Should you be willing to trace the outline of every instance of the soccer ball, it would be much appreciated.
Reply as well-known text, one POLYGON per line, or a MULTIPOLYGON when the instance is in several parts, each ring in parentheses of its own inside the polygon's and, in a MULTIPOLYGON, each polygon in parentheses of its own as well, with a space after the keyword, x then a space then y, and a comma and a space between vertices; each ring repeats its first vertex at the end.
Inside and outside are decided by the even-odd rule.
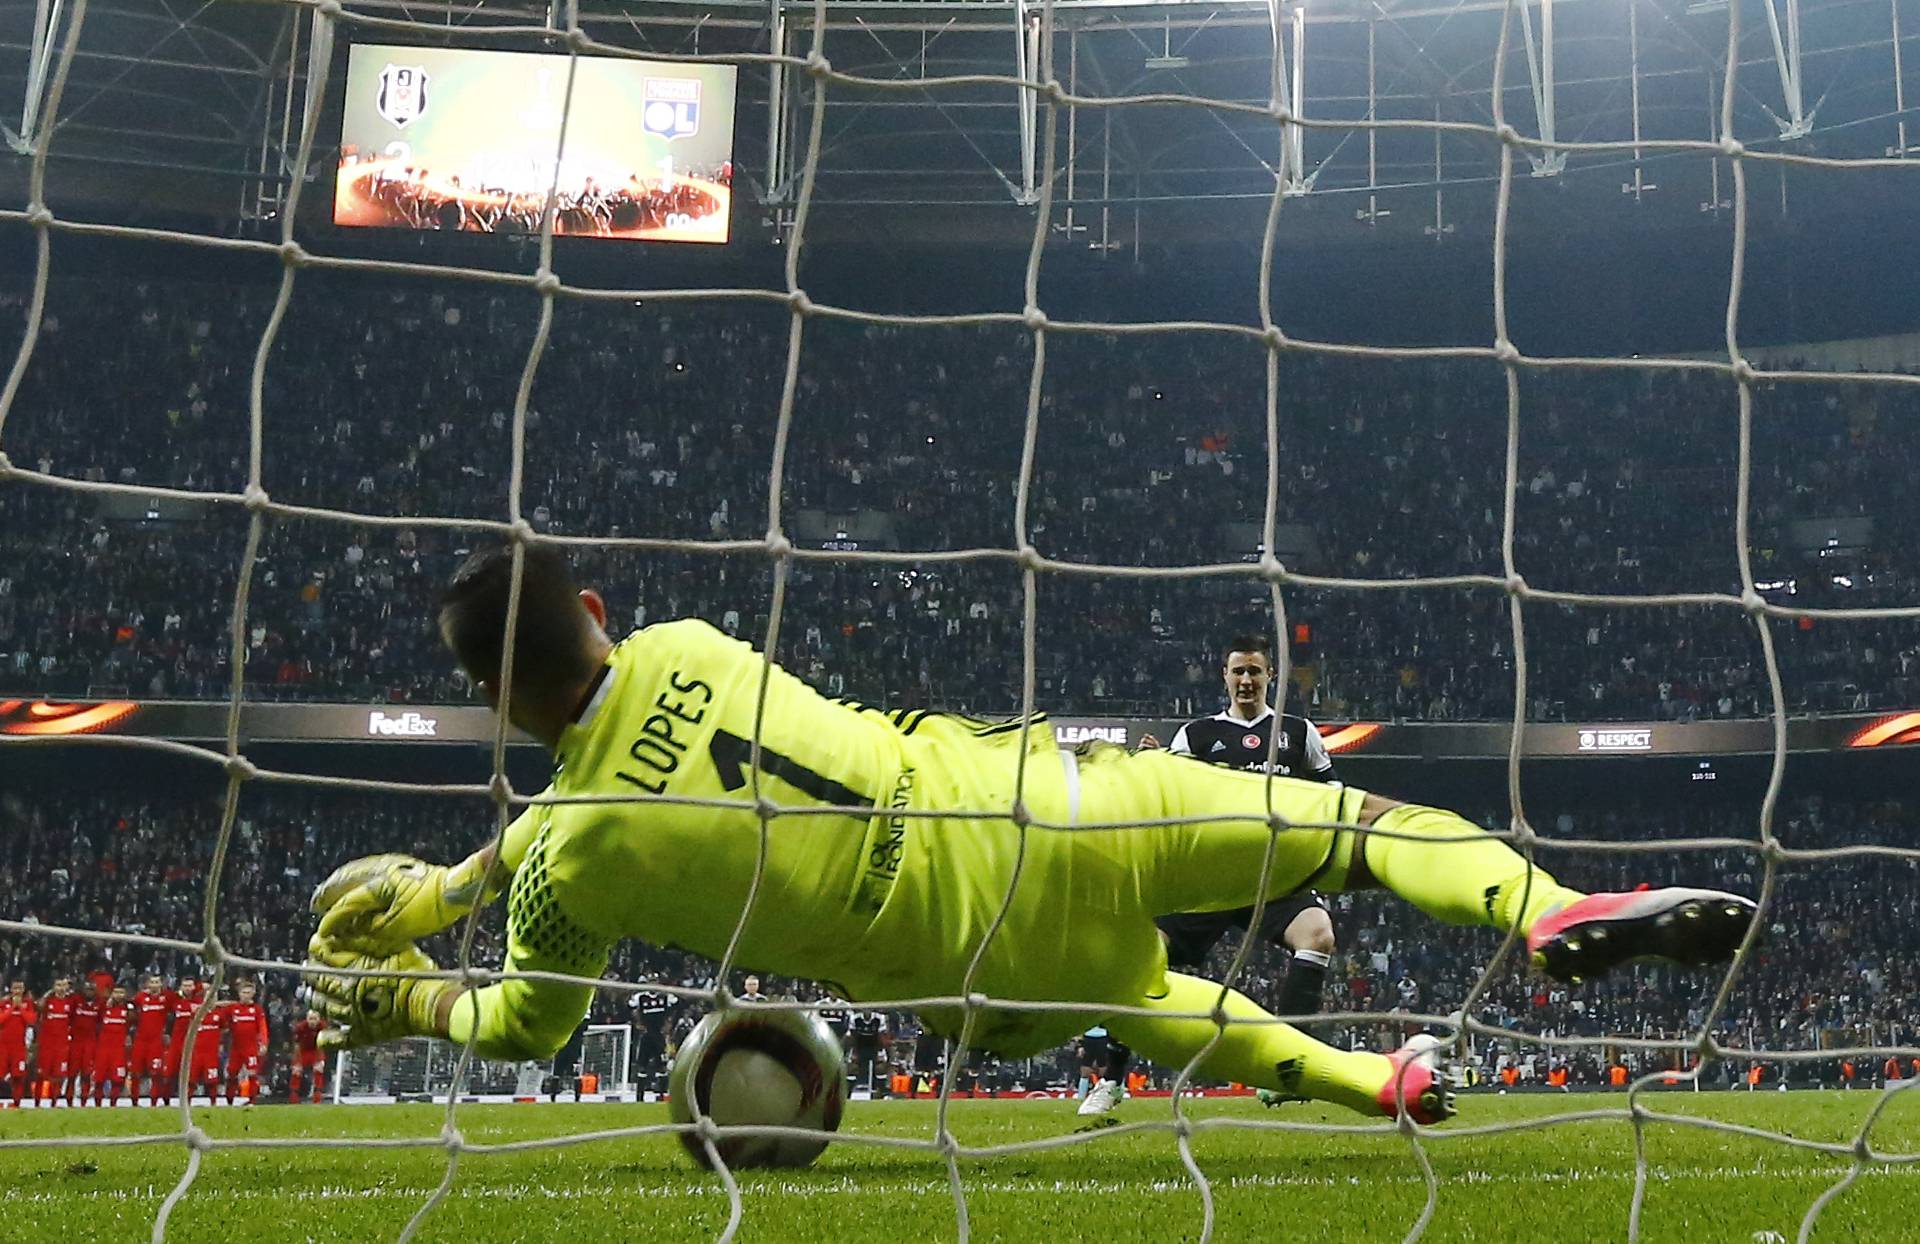
MULTIPOLYGON (((820 1138, 746 1135, 716 1138, 714 1145, 728 1168, 801 1167, 811 1164, 830 1143, 827 1134, 838 1130, 845 1097, 844 1059, 840 1044, 826 1024, 812 1013, 750 1007, 708 1014, 687 1037, 673 1061, 669 1081, 671 1119, 677 1123, 693 1123, 697 1107, 719 1126, 772 1125, 810 1129, 820 1138)), ((711 1166, 706 1145, 698 1134, 682 1132, 679 1139, 700 1166, 711 1166)))

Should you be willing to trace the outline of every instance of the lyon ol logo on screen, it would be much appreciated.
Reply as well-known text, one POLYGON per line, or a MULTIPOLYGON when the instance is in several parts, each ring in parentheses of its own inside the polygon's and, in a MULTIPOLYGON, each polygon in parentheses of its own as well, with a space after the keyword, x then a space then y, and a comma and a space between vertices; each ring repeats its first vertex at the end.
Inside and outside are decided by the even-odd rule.
POLYGON ((696 79, 671 78, 667 79, 648 78, 644 80, 643 130, 670 140, 694 135, 698 128, 701 83, 696 79))

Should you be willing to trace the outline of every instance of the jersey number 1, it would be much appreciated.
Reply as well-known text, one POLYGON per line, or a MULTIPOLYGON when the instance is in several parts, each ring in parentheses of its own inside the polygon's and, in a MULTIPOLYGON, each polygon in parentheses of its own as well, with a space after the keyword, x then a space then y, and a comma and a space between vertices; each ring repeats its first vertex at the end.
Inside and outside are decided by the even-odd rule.
MULTIPOLYGON (((821 774, 762 744, 759 757, 759 769, 768 775, 779 778, 821 802, 834 805, 872 807, 875 800, 821 774)), ((730 792, 739 790, 748 784, 747 771, 753 760, 751 741, 721 729, 714 732, 709 745, 709 753, 724 789, 730 792)))

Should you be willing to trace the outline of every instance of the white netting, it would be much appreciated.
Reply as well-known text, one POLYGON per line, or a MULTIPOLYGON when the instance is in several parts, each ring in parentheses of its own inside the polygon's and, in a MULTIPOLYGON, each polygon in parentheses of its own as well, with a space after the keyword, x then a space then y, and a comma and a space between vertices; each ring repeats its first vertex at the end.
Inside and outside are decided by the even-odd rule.
MULTIPOLYGON (((824 56, 827 4, 815 0, 810 53, 659 57, 595 40, 568 3, 561 27, 465 25, 462 36, 564 44, 570 107, 574 66, 583 54, 785 67, 811 84, 810 118, 782 290, 720 288, 626 291, 569 286, 553 268, 554 189, 541 219, 537 270, 529 274, 315 255, 292 239, 302 180, 291 180, 277 244, 57 219, 45 202, 47 167, 55 126, 36 132, 27 208, 0 217, 34 230, 38 255, 25 335, 0 399, 1 434, 42 330, 53 233, 111 235, 278 256, 285 270, 252 370, 246 488, 234 494, 77 479, 16 466, 0 452, 0 483, 240 507, 249 519, 233 606, 230 698, 223 752, 152 739, 97 738, 60 741, 147 748, 224 767, 228 791, 205 890, 202 942, 0 921, 7 933, 159 946, 202 956, 216 982, 191 1023, 197 1028, 229 967, 292 975, 299 965, 234 954, 217 937, 218 894, 244 784, 266 782, 491 798, 503 830, 514 808, 532 802, 507 781, 505 716, 493 740, 493 780, 485 786, 358 781, 261 768, 240 749, 249 593, 269 517, 489 532, 516 542, 510 619, 517 610, 525 545, 534 542, 717 555, 761 552, 775 571, 764 651, 775 651, 789 570, 799 558, 897 562, 1000 561, 1019 567, 1025 600, 1021 707, 1030 731, 1035 704, 1036 586, 1042 574, 1170 579, 1220 575, 1252 576, 1268 586, 1277 630, 1285 639, 1287 587, 1412 592, 1464 587, 1503 592, 1509 601, 1516 677, 1508 769, 1511 827, 1498 835, 1523 852, 1738 851, 1761 860, 1760 911, 1694 1037, 1681 1041, 1607 1037, 1554 1039, 1559 1046, 1606 1046, 1782 1061, 1920 1055, 1905 1046, 1791 1051, 1724 1047, 1711 1034, 1774 901, 1781 865, 1862 856, 1920 859, 1920 851, 1875 845, 1803 850, 1785 846, 1772 827, 1787 754, 1783 690, 1768 619, 1814 617, 1839 621, 1920 617, 1920 608, 1798 609, 1767 602, 1757 590, 1748 551, 1754 385, 1840 379, 1838 373, 1759 370, 1741 354, 1738 331, 1747 237, 1749 163, 1841 170, 1913 167, 1900 159, 1837 159, 1747 148, 1733 134, 1741 6, 1730 4, 1717 141, 1552 142, 1521 134, 1504 116, 1504 73, 1515 5, 1508 1, 1493 62, 1492 123, 1364 119, 1329 121, 1296 114, 1275 55, 1270 101, 1262 105, 1168 93, 1109 97, 1070 94, 1054 74, 1052 3, 1037 10, 1039 49, 1024 77, 982 73, 913 80, 860 77, 837 70, 824 56), (1097 110, 1157 104, 1262 118, 1290 137, 1305 129, 1408 130, 1482 138, 1499 145, 1499 180, 1493 246, 1494 342, 1480 347, 1393 348, 1291 338, 1273 319, 1274 254, 1286 186, 1276 177, 1260 253, 1258 327, 1203 321, 1120 323, 1051 320, 1038 302, 1040 263, 1052 216, 1057 114, 1062 106, 1097 110), (300 272, 312 268, 470 280, 533 292, 542 307, 511 413, 512 464, 504 516, 370 515, 273 501, 262 485, 265 371, 300 272), (655 302, 707 300, 780 304, 791 312, 789 345, 768 482, 768 534, 760 541, 537 535, 522 512, 528 402, 559 298, 615 303, 643 298, 655 302), (1622 609, 1693 606, 1736 611, 1752 620, 1764 656, 1775 730, 1771 773, 1755 837, 1621 842, 1538 838, 1523 809, 1519 776, 1527 725, 1525 606, 1531 602, 1622 609), (806 325, 815 318, 894 326, 1018 325, 1030 333, 1033 353, 1012 545, 883 554, 796 549, 782 525, 782 487, 806 325), (1029 539, 1029 506, 1050 334, 1172 334, 1177 331, 1239 338, 1266 355, 1267 494, 1264 553, 1258 562, 1147 568, 1070 562, 1042 556, 1029 539), (1294 574, 1273 555, 1280 473, 1279 358, 1295 351, 1380 359, 1478 359, 1503 368, 1508 388, 1502 574, 1375 580, 1294 574), (798 280, 830 91, 933 92, 975 85, 1031 91, 1041 111, 1035 219, 1021 310, 969 315, 880 314, 813 302, 798 280), (1742 591, 1620 595, 1532 587, 1514 560, 1523 369, 1694 371, 1726 377, 1738 393, 1739 435, 1736 546, 1742 591), (1508 221, 1515 153, 1631 153, 1724 157, 1732 172, 1733 243, 1724 360, 1527 356, 1512 343, 1507 306, 1508 221)), ((1637 1238, 1648 1171, 1644 1125, 1657 1120, 1745 1135, 1849 1160, 1848 1173, 1805 1211, 1803 1240, 1827 1205, 1872 1164, 1920 1163, 1920 1155, 1876 1152, 1870 1136, 1894 1089, 1877 1100, 1849 1145, 1653 1111, 1640 1100, 1646 1077, 1621 1109, 1584 1110, 1521 1123, 1431 1131, 1410 1121, 1344 1126, 1187 1119, 1176 1092, 1170 1118, 1122 1130, 1172 1131, 1203 1206, 1202 1240, 1214 1229, 1213 1190, 1189 1143, 1193 1132, 1213 1126, 1403 1134, 1427 1188, 1426 1204, 1406 1238, 1421 1235, 1440 1196, 1425 1144, 1574 1120, 1614 1119, 1632 1126, 1637 1156, 1629 1238, 1637 1238)), ((466 1050, 453 1070, 445 1123, 437 1136, 395 1141, 214 1139, 199 1127, 183 1092, 179 1131, 156 1136, 0 1140, 0 1148, 183 1142, 189 1159, 152 1226, 157 1241, 211 1152, 242 1147, 444 1147, 446 1176, 398 1234, 408 1240, 452 1188, 463 1156, 686 1130, 667 1124, 504 1144, 470 1143, 458 1128, 458 1092, 472 1055, 466 1050)), ((841 1133, 838 1144, 908 1147, 939 1156, 948 1171, 961 1240, 969 1235, 963 1159, 1078 1143, 1077 1136, 986 1148, 964 1146, 948 1125, 953 1076, 945 1079, 932 1140, 841 1133)), ((1424 1024, 1545 1045, 1545 1040, 1476 1020, 1473 1009, 1512 949, 1510 934, 1458 1012, 1450 1015, 1339 1013, 1323 1022, 1424 1024)), ((414 22, 351 11, 335 0, 308 1, 310 82, 324 82, 338 25, 401 32, 423 29, 414 22)), ((968 1018, 948 1066, 959 1067, 976 1018, 984 1010, 1070 1009, 1107 1015, 1126 1008, 997 1000, 972 992, 972 968, 953 996, 887 1000, 879 1005, 960 1007, 968 1018)), ((761 868, 769 823, 778 817, 864 813, 865 809, 781 808, 762 795, 757 728, 750 800, 704 802, 754 812, 761 822, 761 868)), ((42 112, 56 117, 85 19, 86 0, 74 0, 42 112)), ((1092 829, 1036 819, 1023 804, 1025 752, 1012 808, 901 813, 934 817, 1008 815, 1027 834, 1092 829)), ((705 1119, 694 1125, 726 1187, 731 1212, 721 1239, 732 1239, 743 1213, 738 1187, 712 1143, 722 1132, 705 1119)), ((324 92, 309 91, 292 169, 309 168, 324 92)), ((476 916, 465 924, 458 964, 441 975, 475 984, 503 978, 471 963, 476 916)), ((732 1005, 728 993, 647 983, 593 982, 602 989, 661 993, 732 1005)), ((725 980, 758 890, 757 876, 715 980, 725 980)), ((1920 376, 1846 373, 1852 383, 1915 386, 1920 376)), ((1268 865, 1287 821, 1272 812, 1268 865)), ((1270 12, 1276 51, 1286 17, 1274 0, 1270 12)), ((1248 938, 1226 977, 1238 976, 1253 940, 1248 938)), ((1003 920, 1019 880, 1017 868, 993 931, 1003 920)), ((512 622, 502 670, 512 669, 512 622)), ((1180 1072, 1184 1084, 1205 1052, 1180 1072)))
POLYGON ((550 1075, 550 1065, 476 1059, 469 1063, 456 1085, 460 1047, 427 1038, 410 1038, 342 1052, 336 1063, 333 1089, 336 1099, 369 1100, 444 1099, 458 1091, 470 1096, 486 1096, 498 1099, 540 1092, 550 1075))

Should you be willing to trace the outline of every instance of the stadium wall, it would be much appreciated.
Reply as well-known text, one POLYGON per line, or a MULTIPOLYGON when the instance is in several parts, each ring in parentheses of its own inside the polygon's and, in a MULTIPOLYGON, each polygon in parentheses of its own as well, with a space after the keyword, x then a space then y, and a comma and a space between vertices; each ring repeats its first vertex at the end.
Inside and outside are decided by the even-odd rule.
MULTIPOLYGON (((496 727, 492 711, 478 706, 423 706, 331 704, 248 704, 242 708, 241 735, 244 741, 274 743, 492 744, 496 727)), ((1696 756, 1764 754, 1773 751, 1773 724, 1767 720, 1712 720, 1675 722, 1528 723, 1523 754, 1535 758, 1653 755, 1696 756)), ((0 699, 0 735, 46 738, 105 735, 206 743, 225 739, 228 706, 221 702, 153 701, 60 702, 47 700, 0 699)), ((1407 759, 1505 760, 1513 728, 1506 723, 1368 722, 1318 722, 1332 754, 1407 759)), ((1920 746, 1920 710, 1791 718, 1787 723, 1787 747, 1796 753, 1920 746)), ((1065 747, 1101 741, 1133 747, 1144 734, 1169 739, 1181 723, 1177 720, 1104 717, 1049 717, 1057 742, 1065 747)), ((515 732, 512 743, 531 747, 531 740, 515 732)))

